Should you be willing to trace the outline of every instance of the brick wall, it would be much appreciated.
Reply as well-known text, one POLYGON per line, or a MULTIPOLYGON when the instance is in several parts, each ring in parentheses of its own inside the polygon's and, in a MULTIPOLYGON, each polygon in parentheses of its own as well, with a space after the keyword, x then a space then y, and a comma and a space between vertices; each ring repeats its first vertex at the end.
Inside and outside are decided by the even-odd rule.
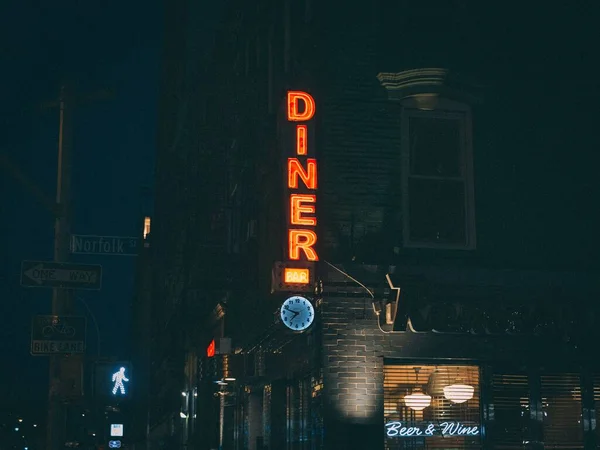
MULTIPOLYGON (((446 334, 401 332, 387 333, 380 329, 372 305, 372 298, 365 289, 333 268, 329 268, 323 272, 323 300, 320 312, 322 331, 325 422, 325 448, 362 449, 383 447, 383 368, 385 359, 400 359, 411 360, 436 359, 473 360, 482 365, 491 364, 544 365, 556 360, 564 364, 574 364, 572 360, 583 356, 559 338, 510 335, 473 335, 469 333, 446 334)), ((357 264, 347 264, 339 268, 368 287, 378 300, 384 300, 385 274, 376 267, 357 264)), ((388 332, 388 327, 383 323, 382 328, 388 332)))
POLYGON ((369 20, 369 8, 363 11, 363 26, 356 28, 338 24, 339 29, 323 43, 323 55, 327 55, 323 64, 318 70, 319 82, 315 89, 317 108, 316 122, 317 156, 319 160, 319 210, 320 224, 319 239, 323 257, 347 261, 358 254, 361 260, 380 261, 385 251, 390 252, 399 237, 399 197, 400 154, 399 149, 400 141, 399 106, 387 100, 387 95, 376 77, 381 68, 377 64, 377 44, 369 20))
POLYGON ((383 354, 386 338, 377 328, 369 294, 361 287, 352 282, 342 275, 332 270, 326 276, 321 313, 323 352, 323 360, 325 423, 325 448, 365 448, 367 442, 371 448, 383 445, 381 427, 383 420, 383 354))

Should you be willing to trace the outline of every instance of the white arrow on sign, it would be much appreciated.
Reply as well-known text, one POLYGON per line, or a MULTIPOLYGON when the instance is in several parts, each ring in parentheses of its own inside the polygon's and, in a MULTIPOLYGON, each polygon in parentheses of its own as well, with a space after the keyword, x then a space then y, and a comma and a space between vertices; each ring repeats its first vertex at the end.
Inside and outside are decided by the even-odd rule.
POLYGON ((94 271, 75 269, 48 269, 41 264, 36 266, 35 266, 25 272, 25 275, 38 284, 38 285, 45 281, 51 281, 68 282, 86 284, 93 284, 97 283, 97 277, 98 273, 94 271))

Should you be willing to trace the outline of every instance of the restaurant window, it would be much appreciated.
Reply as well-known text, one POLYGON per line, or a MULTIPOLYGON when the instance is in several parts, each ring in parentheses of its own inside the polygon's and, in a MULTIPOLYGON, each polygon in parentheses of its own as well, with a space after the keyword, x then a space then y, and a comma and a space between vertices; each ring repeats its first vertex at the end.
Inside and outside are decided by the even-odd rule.
POLYGON ((296 428, 296 418, 297 414, 296 401, 297 396, 295 390, 294 384, 286 386, 286 442, 288 450, 292 450, 296 428))
POLYGON ((475 231, 470 109, 460 104, 439 99, 433 105, 426 105, 406 99, 403 103, 404 107, 402 117, 402 199, 404 215, 403 224, 403 238, 405 246, 416 247, 455 248, 471 249, 475 247, 475 231))
POLYGON ((151 231, 151 217, 147 216, 144 218, 143 237, 145 239, 147 239, 151 231))
POLYGON ((272 403, 271 396, 272 389, 270 384, 264 386, 263 393, 263 444, 265 448, 269 448, 271 441, 271 401, 272 403))
POLYGON ((600 450, 600 375, 594 375, 593 380, 593 395, 594 405, 593 414, 591 418, 591 427, 595 434, 596 440, 596 448, 600 450))
POLYGON ((522 449, 533 441, 531 434, 530 390, 529 379, 526 374, 516 373, 493 373, 492 378, 492 398, 489 410, 490 430, 490 437, 494 444, 494 448, 503 449, 522 449))
POLYGON ((324 430, 322 409, 323 401, 323 378, 322 369, 319 372, 314 374, 311 378, 311 397, 310 406, 311 404, 310 418, 312 450, 323 449, 323 430, 324 430))
POLYGON ((297 380, 287 387, 287 441, 288 449, 295 450, 309 450, 311 447, 311 390, 310 378, 303 378, 297 380))
POLYGON ((541 406, 541 414, 543 422, 543 439, 545 448, 567 448, 572 449, 583 448, 583 431, 582 416, 581 383, 580 375, 574 373, 566 374, 550 374, 542 375, 540 380, 541 406))
POLYGON ((386 450, 403 450, 420 448, 431 449, 480 449, 480 404, 479 367, 469 365, 405 365, 387 364, 384 369, 384 426, 386 450))

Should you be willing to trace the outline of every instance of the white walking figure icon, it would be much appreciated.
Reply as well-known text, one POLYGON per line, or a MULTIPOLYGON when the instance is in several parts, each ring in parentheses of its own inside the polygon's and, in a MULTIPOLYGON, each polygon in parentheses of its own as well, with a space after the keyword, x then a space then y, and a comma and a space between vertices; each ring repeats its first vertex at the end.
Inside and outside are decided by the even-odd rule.
POLYGON ((130 381, 125 375, 125 368, 121 367, 119 370, 112 375, 112 381, 114 384, 112 391, 112 395, 116 395, 118 390, 120 391, 121 395, 125 395, 126 391, 124 386, 123 381, 128 382, 130 381))

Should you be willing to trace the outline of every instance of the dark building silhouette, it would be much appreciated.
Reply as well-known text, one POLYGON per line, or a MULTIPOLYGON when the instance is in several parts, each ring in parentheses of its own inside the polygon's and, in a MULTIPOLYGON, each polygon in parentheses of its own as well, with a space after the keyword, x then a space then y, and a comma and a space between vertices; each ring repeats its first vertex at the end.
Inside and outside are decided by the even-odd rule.
POLYGON ((599 85, 592 75, 593 10, 495 6, 464 1, 432 2, 358 2, 228 1, 211 45, 202 39, 197 24, 203 8, 183 0, 169 4, 157 164, 156 199, 150 252, 152 287, 146 290, 152 313, 148 395, 147 448, 249 449, 594 448, 598 445, 596 402, 600 400, 600 370, 596 358, 598 310, 597 215, 592 212, 599 187, 594 183, 593 150, 599 142, 591 127, 599 85), (308 309, 285 308, 284 300, 296 296, 308 309))

